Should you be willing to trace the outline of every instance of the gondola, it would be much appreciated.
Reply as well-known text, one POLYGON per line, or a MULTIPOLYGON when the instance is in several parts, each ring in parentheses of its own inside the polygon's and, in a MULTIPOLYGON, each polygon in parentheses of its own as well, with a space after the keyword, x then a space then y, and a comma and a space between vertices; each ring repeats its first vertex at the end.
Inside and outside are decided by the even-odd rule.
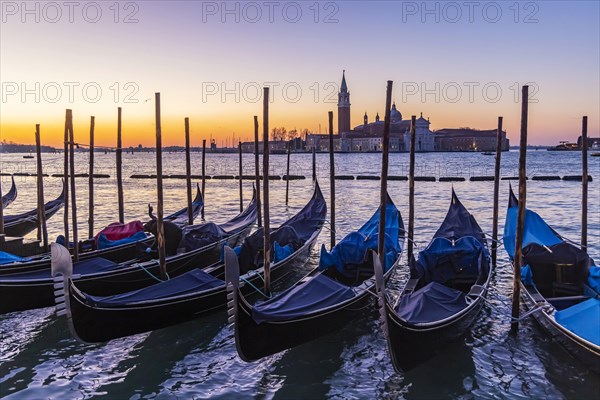
MULTIPOLYGON (((188 228, 191 236, 196 235, 196 239, 192 241, 193 245, 181 253, 166 258, 166 273, 172 278, 199 267, 207 267, 219 262, 224 244, 235 245, 248 234, 256 220, 257 212, 256 198, 253 199, 245 210, 227 223, 221 224, 208 223, 188 228)), ((155 258, 144 262, 138 260, 116 263, 101 257, 93 257, 73 264, 74 278, 81 289, 92 295, 105 296, 136 290, 153 284, 160 280, 159 264, 155 258)), ((10 312, 50 306, 54 304, 53 280, 50 268, 21 273, 17 272, 0 276, 0 298, 5 299, 0 305, 0 314, 10 312)), ((191 239, 183 237, 182 241, 191 239)))
MULTIPOLYGON (((113 296, 93 296, 83 290, 78 280, 72 277, 68 257, 64 257, 64 262, 59 262, 61 252, 58 247, 53 245, 53 274, 63 274, 56 279, 65 289, 57 295, 57 308, 67 314, 72 333, 80 340, 86 342, 103 342, 116 338, 168 326, 194 318, 199 315, 224 306, 226 302, 226 287, 224 279, 224 265, 222 261, 203 269, 195 269, 170 280, 147 287, 143 289, 113 296)), ((275 279, 292 266, 306 258, 325 221, 326 209, 325 201, 317 184, 313 197, 300 212, 271 233, 272 240, 279 246, 294 250, 279 254, 284 258, 278 259, 277 250, 271 270, 275 279)), ((245 240, 238 248, 242 262, 243 273, 241 277, 247 290, 262 284, 262 264, 254 261, 262 259, 259 251, 262 247, 263 230, 259 229, 245 240)))
MULTIPOLYGON (((139 255, 139 248, 145 249, 155 243, 155 237, 151 235, 138 240, 124 241, 119 244, 113 244, 109 247, 99 248, 96 245, 96 240, 92 238, 81 242, 79 258, 81 261, 91 259, 96 257, 100 257, 113 262, 119 263, 136 259, 139 255)), ((26 257, 15 257, 15 262, 10 264, 4 264, 0 270, 0 277, 15 274, 19 274, 43 270, 50 270, 50 255, 47 253, 26 257)), ((193 218, 196 218, 204 207, 204 201, 199 187, 197 187, 197 191, 192 204, 193 218)), ((179 225, 188 222, 187 213, 187 207, 186 207, 164 218, 165 221, 180 221, 175 223, 179 225), (182 221, 182 215, 185 216, 182 221)))
POLYGON ((10 189, 6 194, 2 196, 2 207, 5 208, 15 200, 17 196, 17 190, 16 185, 14 180, 14 176, 11 176, 12 184, 10 189))
MULTIPOLYGON (((580 360, 594 371, 600 374, 600 270, 586 252, 566 241, 536 213, 526 209, 522 247, 523 261, 521 271, 521 293, 526 307, 546 332, 575 358, 580 360)), ((518 208, 518 201, 511 188, 504 232, 504 246, 511 260, 514 261, 518 208)))
POLYGON ((452 189, 452 200, 445 219, 426 248, 419 253, 417 261, 413 257, 409 262, 410 276, 397 301, 393 305, 387 296, 381 265, 376 261, 377 286, 382 323, 394 367, 398 371, 408 371, 430 358, 446 343, 462 336, 473 322, 483 305, 487 294, 491 276, 488 244, 483 232, 474 218, 461 203, 452 189))
MULTIPOLYGON (((37 208, 27 212, 12 216, 4 215, 4 223, 5 235, 13 237, 20 237, 24 236, 37 228, 38 220, 38 211, 37 208)), ((60 195, 55 199, 46 203, 44 206, 44 212, 47 220, 57 213, 63 205, 64 201, 64 185, 60 195)))
MULTIPOLYGON (((229 315, 233 316, 236 345, 238 354, 243 361, 251 362, 317 338, 325 334, 342 328, 356 316, 358 311, 373 301, 372 294, 375 282, 371 252, 377 250, 380 213, 379 208, 366 223, 357 231, 350 233, 329 252, 322 246, 319 265, 306 276, 290 288, 265 301, 260 301, 253 305, 239 288, 237 257, 227 258, 226 275, 233 299, 229 304, 229 315)), ((385 247, 386 251, 386 277, 389 277, 399 261, 404 237, 404 227, 400 213, 389 197, 386 207, 385 247)))

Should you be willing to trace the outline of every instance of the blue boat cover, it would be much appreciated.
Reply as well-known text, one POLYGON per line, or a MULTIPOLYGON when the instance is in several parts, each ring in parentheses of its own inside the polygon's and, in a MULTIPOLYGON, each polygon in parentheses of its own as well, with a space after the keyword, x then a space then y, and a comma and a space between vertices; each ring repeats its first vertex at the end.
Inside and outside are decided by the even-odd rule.
MULTIPOLYGON (((549 227, 543 219, 536 213, 530 210, 526 210, 525 221, 523 236, 523 248, 532 243, 547 246, 551 246, 562 242, 553 229, 549 227)), ((508 207, 504 229, 504 238, 503 240, 504 246, 510 258, 513 259, 515 253, 516 233, 517 223, 518 207, 508 207)))
POLYGON ((93 296, 85 293, 86 301, 95 306, 102 307, 114 307, 147 301, 153 301, 186 294, 199 292, 224 285, 223 281, 199 269, 195 269, 172 279, 130 292, 109 296, 93 296))
POLYGON ((355 293, 350 287, 337 282, 320 273, 318 275, 304 283, 295 286, 266 301, 258 303, 253 307, 252 314, 253 320, 258 324, 268 321, 283 321, 301 317, 310 313, 345 301, 354 297, 355 293))
POLYGON ((487 278, 488 271, 482 259, 487 252, 479 240, 472 236, 466 236, 456 240, 453 242, 443 237, 439 237, 432 240, 426 249, 420 252, 418 256, 418 262, 411 262, 412 278, 420 277, 426 283, 434 281, 440 283, 444 283, 458 277, 473 278, 475 280, 479 277, 487 278))
POLYGON ((179 244, 179 248, 187 252, 215 243, 223 239, 236 234, 242 231, 255 222, 257 217, 257 206, 256 197, 255 195, 246 209, 228 222, 218 225, 212 222, 184 227, 182 233, 182 238, 179 244))
MULTIPOLYGON (((120 268, 120 265, 109 260, 99 257, 95 257, 90 259, 80 261, 73 264, 73 274, 77 274, 84 275, 99 272, 105 272, 114 270, 120 268)), ((52 279, 50 267, 45 269, 17 274, 6 275, 3 279, 18 280, 43 279, 52 279)))
POLYGON ((468 211, 460 201, 457 196, 453 188, 452 190, 452 200, 448 211, 444 220, 434 235, 432 239, 441 238, 445 238, 449 240, 457 240, 460 238, 468 236, 472 236, 476 239, 485 247, 488 245, 482 230, 473 216, 468 211))
POLYGON ((5 264, 13 263, 14 262, 19 262, 28 261, 31 259, 17 256, 6 252, 0 251, 0 265, 5 264))
POLYGON ((465 297, 465 293, 436 282, 431 282, 409 295, 403 297, 397 306, 396 311, 399 317, 412 324, 434 322, 452 316, 467 307, 465 297))
MULTIPOLYGON (((305 316, 309 314, 354 298, 356 294, 351 285, 347 285, 331 278, 323 273, 319 272, 314 276, 302 283, 291 287, 269 300, 261 302, 254 306, 252 313, 254 321, 259 324, 266 321, 283 321, 305 316)), ((344 275, 354 275, 349 270, 353 267, 368 264, 372 276, 373 272, 372 262, 366 257, 369 249, 376 250, 377 246, 379 215, 379 208, 368 221, 356 232, 352 232, 336 245, 331 253, 322 248, 319 270, 324 270, 333 266, 344 275)), ((404 231, 400 213, 388 197, 388 203, 386 207, 386 237, 385 248, 387 252, 386 264, 391 267, 401 252, 399 240, 404 231)))
MULTIPOLYGON (((287 221, 277 229, 271 231, 270 239, 272 244, 271 248, 274 249, 273 243, 277 242, 280 247, 284 247, 289 245, 296 251, 321 227, 324 222, 326 214, 326 203, 318 184, 316 184, 314 193, 310 201, 293 217, 287 221)), ((261 252, 263 248, 264 238, 264 228, 260 228, 251 235, 244 239, 240 250, 239 257, 240 274, 246 273, 250 270, 258 268, 262 265, 262 257, 261 252)))
MULTIPOLYGON (((319 269, 324 270, 332 266, 336 267, 340 273, 345 274, 349 265, 359 265, 365 262, 367 258, 369 250, 377 250, 378 246, 378 232, 379 226, 380 210, 378 209, 366 223, 357 231, 349 234, 334 247, 331 252, 327 251, 323 244, 320 256, 319 269)), ((395 262, 402 250, 400 241, 400 237, 404 235, 404 226, 400 213, 388 195, 388 202, 386 206, 386 220, 384 244, 384 250, 386 254, 386 262, 385 269, 388 270, 395 262)))
POLYGON ((555 318, 557 322, 572 332, 588 341, 600 346, 600 300, 592 298, 585 301, 555 313, 555 318))
POLYGON ((98 249, 103 249, 110 248, 129 243, 131 243, 143 240, 147 238, 146 232, 140 231, 131 236, 126 238, 121 239, 112 241, 107 238, 104 234, 100 234, 98 238, 98 249))
POLYGON ((600 267, 594 265, 589 268, 588 284, 595 292, 600 293, 600 267))

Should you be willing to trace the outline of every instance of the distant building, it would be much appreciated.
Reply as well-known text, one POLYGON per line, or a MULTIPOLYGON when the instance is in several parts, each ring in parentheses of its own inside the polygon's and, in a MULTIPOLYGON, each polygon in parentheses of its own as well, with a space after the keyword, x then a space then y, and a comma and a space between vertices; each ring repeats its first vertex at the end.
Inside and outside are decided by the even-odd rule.
MULTIPOLYGON (((485 130, 480 130, 469 128, 460 128, 456 129, 448 128, 436 130, 434 134, 435 138, 435 144, 437 151, 495 151, 496 145, 497 129, 485 130)), ((502 131, 501 151, 508 151, 509 147, 509 141, 506 137, 506 132, 502 131)))

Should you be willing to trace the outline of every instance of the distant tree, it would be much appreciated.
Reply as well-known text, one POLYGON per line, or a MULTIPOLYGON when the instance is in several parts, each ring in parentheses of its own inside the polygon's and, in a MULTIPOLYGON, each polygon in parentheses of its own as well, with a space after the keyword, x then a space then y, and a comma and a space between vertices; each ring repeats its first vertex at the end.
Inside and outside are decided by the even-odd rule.
POLYGON ((298 131, 295 129, 288 131, 287 136, 287 140, 291 141, 298 137, 298 131))
POLYGON ((272 129, 272 140, 275 141, 281 141, 286 140, 287 135, 287 131, 285 127, 281 127, 277 128, 277 127, 272 129))

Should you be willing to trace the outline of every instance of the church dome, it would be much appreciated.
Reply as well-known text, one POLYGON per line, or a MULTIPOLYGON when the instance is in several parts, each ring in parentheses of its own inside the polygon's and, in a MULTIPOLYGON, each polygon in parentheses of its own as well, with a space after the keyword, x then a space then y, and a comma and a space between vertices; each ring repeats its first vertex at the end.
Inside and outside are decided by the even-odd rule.
POLYGON ((402 121, 402 116, 401 114, 396 108, 395 102, 394 101, 390 114, 390 119, 392 123, 398 122, 402 121))

